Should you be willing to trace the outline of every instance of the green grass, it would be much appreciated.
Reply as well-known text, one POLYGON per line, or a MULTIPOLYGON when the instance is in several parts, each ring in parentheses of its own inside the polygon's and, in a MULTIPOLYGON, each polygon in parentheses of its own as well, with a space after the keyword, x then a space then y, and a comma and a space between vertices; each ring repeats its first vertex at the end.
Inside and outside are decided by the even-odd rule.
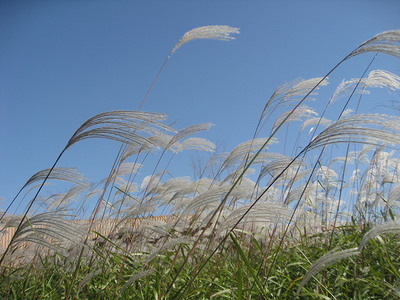
MULTIPOLYGON (((302 241, 293 242, 276 252, 272 250, 269 255, 265 257, 266 246, 254 241, 250 244, 248 239, 231 236, 233 243, 226 244, 221 252, 213 256, 200 275, 195 278, 189 288, 187 285, 204 254, 201 250, 194 253, 190 262, 185 265, 167 298, 172 299, 180 299, 182 291, 186 289, 184 299, 250 299, 294 299, 300 282, 311 265, 327 251, 326 237, 323 233, 315 236, 302 237, 302 241), (276 254, 275 261, 268 277, 262 275, 269 267, 276 254)), ((133 282, 120 293, 122 287, 133 275, 141 272, 142 264, 139 259, 134 259, 120 255, 114 255, 92 268, 82 263, 77 277, 74 281, 70 271, 73 267, 60 258, 54 257, 46 257, 41 265, 4 272, 1 279, 1 298, 6 299, 63 299, 72 283, 71 297, 79 299, 93 299, 97 297, 113 298, 120 295, 120 299, 161 299, 183 260, 189 247, 184 245, 163 253, 147 264, 149 269, 155 269, 152 273, 133 282), (180 254, 174 264, 171 263, 177 254, 180 254), (124 267, 121 272, 122 263, 124 267)), ((399 245, 396 236, 389 234, 370 241, 362 253, 356 257, 342 260, 315 275, 302 289, 299 298, 310 299, 320 299, 326 297, 330 299, 384 299, 396 296, 395 288, 400 276, 398 272, 400 268, 399 245)), ((363 236, 362 231, 356 226, 349 226, 339 229, 333 240, 333 247, 349 247, 357 245, 363 236)))
MULTIPOLYGON (((328 84, 327 79, 341 64, 355 56, 370 52, 391 55, 400 59, 400 31, 381 33, 359 46, 323 77, 309 80, 296 80, 278 87, 267 102, 256 127, 253 139, 238 146, 229 153, 215 153, 206 164, 194 164, 197 179, 171 178, 166 168, 176 160, 178 152, 190 150, 213 152, 215 145, 195 135, 212 127, 209 123, 194 125, 178 131, 166 125, 164 115, 141 112, 117 111, 100 114, 88 120, 74 133, 52 168, 41 171, 31 177, 13 201, 29 186, 34 194, 23 216, 11 216, 7 208, 1 218, 2 231, 15 227, 15 233, 2 252, 0 264, 0 299, 361 299, 400 298, 400 252, 398 238, 400 227, 398 216, 400 178, 399 174, 400 118, 392 116, 360 114, 358 110, 366 91, 377 87, 394 92, 400 89, 400 77, 385 71, 370 71, 374 56, 360 78, 342 82, 325 101, 326 109, 320 114, 305 104, 309 97, 328 84), (57 167, 58 161, 70 147, 87 138, 105 138, 121 143, 121 148, 105 181, 94 184, 86 181, 82 174, 73 169, 57 167), (50 193, 48 198, 38 197, 49 180, 61 180, 71 185, 67 193, 50 193), (331 104, 344 98, 342 111, 331 120, 326 119, 331 104), (275 141, 286 128, 287 136, 283 135, 285 148, 283 153, 273 151, 275 141), (153 164, 154 171, 144 178, 139 174, 140 164, 153 164), (296 140, 289 134, 289 129, 300 128, 296 140), (351 114, 346 110, 351 103, 355 109, 351 114), (98 199, 91 207, 88 199, 98 199)), ((176 49, 192 39, 207 38, 228 40, 239 29, 223 26, 197 28, 184 35, 171 52, 152 85, 176 49)))

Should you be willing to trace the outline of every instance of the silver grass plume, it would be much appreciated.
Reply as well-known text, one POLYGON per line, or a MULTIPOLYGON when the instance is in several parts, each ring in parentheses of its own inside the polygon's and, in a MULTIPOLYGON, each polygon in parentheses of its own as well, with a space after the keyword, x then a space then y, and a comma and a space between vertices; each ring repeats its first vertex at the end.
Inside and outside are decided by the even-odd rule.
POLYGON ((18 228, 11 241, 12 245, 10 246, 16 246, 25 242, 33 242, 58 252, 60 243, 65 245, 65 242, 80 243, 83 239, 86 233, 82 226, 66 218, 74 217, 71 215, 67 215, 65 209, 60 209, 55 211, 40 213, 35 215, 20 221, 18 225, 16 224, 18 228))
POLYGON ((363 144, 362 147, 361 152, 360 150, 359 154, 357 158, 357 161, 365 164, 369 164, 370 162, 369 158, 368 157, 367 153, 373 150, 374 150, 375 147, 373 145, 369 144, 363 144))
POLYGON ((294 183, 299 181, 305 178, 310 176, 312 171, 311 169, 305 169, 303 170, 297 169, 293 177, 290 180, 286 186, 291 188, 294 184, 294 183))
POLYGON ((127 162, 128 163, 123 163, 120 165, 115 169, 113 171, 105 180, 115 181, 119 179, 119 178, 127 175, 130 176, 130 175, 138 173, 140 169, 143 166, 139 163, 127 162))
POLYGON ((66 193, 59 194, 54 197, 51 197, 46 200, 47 207, 47 211, 50 211, 56 209, 56 210, 60 208, 61 207, 65 207, 71 202, 76 202, 80 194, 90 188, 92 186, 88 183, 83 183, 74 186, 66 193))
POLYGON ((179 41, 175 46, 171 52, 169 58, 179 47, 188 42, 197 39, 213 39, 227 41, 235 38, 229 35, 232 34, 239 34, 239 28, 236 28, 228 26, 214 25, 206 26, 195 28, 185 33, 179 41))
MULTIPOLYGON (((324 118, 316 117, 314 118, 309 118, 304 121, 302 126, 301 127, 300 131, 304 130, 305 127, 310 126, 316 125, 321 126, 325 126, 325 127, 331 124, 332 122, 331 120, 324 118)), ((312 130, 314 129, 313 127, 312 130)))
POLYGON ((149 183, 144 180, 142 184, 140 189, 141 191, 140 193, 144 195, 143 198, 145 202, 146 197, 153 197, 151 196, 157 194, 159 190, 159 186, 161 185, 161 178, 162 178, 164 174, 168 174, 168 170, 167 169, 163 169, 157 173, 148 177, 149 183))
POLYGON ((147 97, 160 74, 166 64, 172 55, 179 47, 188 42, 192 40, 199 39, 212 39, 223 40, 227 41, 235 38, 229 35, 233 33, 238 34, 239 32, 239 28, 237 28, 226 26, 214 25, 212 26, 207 26, 195 28, 185 33, 172 50, 163 64, 152 83, 140 105, 138 110, 140 111, 147 97))
POLYGON ((7 215, 3 217, 3 218, 0 222, 0 224, 3 224, 1 230, 8 228, 17 228, 19 223, 22 221, 23 217, 23 215, 7 215))
POLYGON ((119 299, 123 291, 130 285, 134 282, 143 277, 150 275, 156 271, 154 268, 151 268, 151 269, 144 271, 142 271, 136 274, 129 279, 119 291, 117 299, 119 299))
MULTIPOLYGON (((266 143, 268 139, 266 138, 260 138, 256 139, 250 140, 239 145, 232 151, 226 159, 221 167, 221 172, 226 169, 242 162, 246 157, 248 155, 251 153, 255 153, 256 152, 266 143)), ((272 139, 269 143, 276 142, 276 139, 272 139)))
POLYGON ((370 72, 366 78, 362 79, 357 78, 345 81, 342 82, 336 89, 329 102, 329 106, 334 102, 340 98, 349 96, 354 93, 363 94, 370 94, 365 88, 370 87, 383 88, 387 90, 388 92, 393 91, 400 89, 400 77, 394 74, 384 70, 375 70, 370 72))
MULTIPOLYGON (((246 165, 250 160, 253 161, 252 165, 262 164, 263 165, 267 164, 274 160, 276 160, 280 157, 284 157, 286 156, 276 153, 269 152, 255 153, 253 152, 248 154, 245 158, 236 168, 235 174, 243 171, 246 167, 246 165)), ((239 173, 238 176, 240 175, 239 173)))
MULTIPOLYGON (((318 84, 323 78, 315 78, 306 80, 299 78, 288 83, 284 83, 275 90, 273 94, 267 102, 263 110, 262 114, 260 118, 260 123, 266 116, 267 112, 271 112, 270 113, 280 106, 286 106, 294 103, 299 100, 318 84)), ((328 81, 325 79, 318 85, 323 86, 328 84, 328 81)), ((317 93, 313 93, 310 95, 314 95, 317 93)), ((312 100, 311 97, 307 99, 312 100)))
MULTIPOLYGON (((114 195, 114 199, 115 199, 120 195, 122 195, 122 200, 127 200, 131 199, 137 202, 139 200, 137 200, 130 196, 133 193, 137 192, 137 186, 133 183, 129 181, 126 181, 122 179, 120 179, 120 183, 118 184, 118 188, 114 195)), ((114 206, 117 205, 118 202, 116 202, 115 201, 114 206)))
MULTIPOLYGON (((344 187, 349 187, 353 186, 358 182, 360 181, 360 170, 358 169, 354 169, 356 170, 353 170, 352 174, 348 180, 348 184, 344 187)), ((358 190, 356 189, 352 190, 350 192, 351 195, 357 194, 358 190)))
POLYGON ((321 176, 320 182, 321 181, 322 181, 326 182, 331 185, 335 183, 338 176, 336 172, 332 169, 328 167, 324 166, 320 166, 316 173, 316 176, 321 176))
POLYGON ((254 189, 258 189, 258 187, 256 183, 247 177, 245 176, 252 175, 255 173, 255 169, 251 168, 244 170, 243 166, 239 166, 235 171, 231 173, 223 179, 220 183, 221 184, 229 184, 232 182, 242 174, 243 174, 243 176, 239 184, 240 185, 246 184, 249 185, 253 186, 254 189))
POLYGON ((306 199, 314 199, 315 197, 316 189, 316 185, 314 184, 302 184, 292 189, 288 192, 284 202, 286 206, 290 204, 294 201, 299 201, 301 198, 306 199))
POLYGON ((337 86, 337 87, 335 91, 329 101, 329 105, 331 105, 335 102, 341 98, 350 96, 351 95, 355 93, 360 94, 366 94, 370 93, 363 88, 365 87, 359 84, 363 81, 362 80, 358 78, 354 78, 356 79, 344 80, 337 86))
POLYGON ((337 251, 337 249, 332 250, 327 253, 320 258, 313 264, 304 277, 302 281, 299 286, 296 294, 299 294, 300 291, 305 284, 316 274, 327 267, 343 259, 351 256, 360 254, 360 251, 356 248, 352 248, 350 249, 343 250, 341 251, 337 251))
POLYGON ((362 82, 368 87, 374 87, 383 88, 387 90, 388 91, 394 91, 400 89, 400 77, 394 74, 384 70, 375 70, 370 72, 369 76, 362 82))
POLYGON ((308 146, 308 150, 331 144, 347 142, 360 143, 368 143, 372 145, 379 146, 382 144, 391 145, 395 148, 400 147, 394 145, 400 145, 400 118, 392 116, 372 114, 362 114, 340 119, 329 126, 313 139, 308 146), (373 126, 377 128, 368 128, 373 126))
MULTIPOLYGON (((251 204, 242 205, 235 209, 223 220, 218 228, 218 232, 222 232, 233 227, 240 219, 240 223, 237 225, 243 225, 248 223, 253 224, 258 223, 262 223, 266 225, 277 222, 282 219, 288 220, 290 217, 290 210, 288 207, 281 204, 266 202, 257 202, 254 206, 250 212, 246 214, 244 218, 241 218, 244 213, 248 210, 251 204)), ((222 214, 226 214, 229 212, 225 209, 222 214)))
POLYGON ((140 224, 139 229, 138 227, 137 231, 147 232, 147 234, 143 234, 146 238, 150 238, 148 237, 153 236, 159 237, 168 236, 170 232, 165 221, 149 220, 144 219, 140 224))
POLYGON ((102 268, 99 268, 87 274, 81 282, 79 283, 78 290, 77 294, 79 294, 82 287, 83 287, 92 280, 92 278, 102 273, 102 268))
POLYGON ((261 171, 257 180, 257 183, 259 183, 261 179, 268 175, 270 175, 272 180, 275 180, 275 176, 276 177, 287 168, 288 168, 285 172, 286 173, 281 175, 280 180, 291 179, 293 178, 291 177, 287 178, 288 174, 289 175, 291 170, 304 167, 306 166, 304 162, 300 159, 299 159, 295 161, 294 162, 292 157, 287 157, 282 155, 275 160, 272 161, 268 163, 263 166, 261 171), (290 163, 291 165, 290 169, 288 166, 290 163))
POLYGON ((350 58, 357 55, 369 52, 376 52, 383 53, 400 58, 400 45, 397 44, 400 43, 400 30, 393 30, 391 31, 387 31, 379 34, 370 39, 362 44, 349 55, 346 59, 350 58))
POLYGON ((160 132, 155 135, 153 135, 147 138, 147 142, 148 141, 155 146, 151 148, 148 147, 148 145, 134 145, 132 144, 127 146, 121 157, 121 163, 133 155, 143 153, 149 153, 153 152, 157 149, 161 148, 162 149, 166 147, 172 138, 173 136, 169 135, 164 132, 160 132))
POLYGON ((315 111, 315 110, 305 105, 300 105, 295 111, 291 110, 287 111, 283 113, 279 116, 278 117, 274 123, 271 130, 272 134, 278 126, 280 126, 283 121, 287 122, 300 121, 302 117, 308 118, 313 115, 315 116, 318 115, 315 111))
POLYGON ((148 134, 155 135, 160 134, 160 130, 167 131, 174 131, 170 128, 158 122, 165 120, 166 116, 163 114, 140 112, 141 111, 112 111, 99 114, 89 119, 79 127, 77 131, 72 136, 64 150, 65 150, 77 142, 89 138, 104 138, 117 141, 125 144, 145 147, 150 149, 158 146, 150 141, 149 139, 138 134, 138 132, 144 132, 148 134))
POLYGON ((360 178, 363 183, 362 190, 366 191, 367 190, 370 192, 374 190, 376 191, 378 186, 382 186, 390 173, 390 169, 394 170, 395 166, 396 166, 395 162, 391 160, 388 164, 385 161, 386 154, 383 154, 388 152, 381 151, 383 147, 379 147, 375 152, 365 171, 361 174, 360 178))
POLYGON ((173 148, 176 143, 181 140, 187 137, 195 134, 198 132, 210 129, 213 125, 212 123, 204 123, 202 124, 198 124, 189 126, 181 130, 172 137, 169 142, 166 146, 164 150, 164 151, 169 150, 176 153, 177 150, 173 148))
POLYGON ((361 252, 364 248, 368 241, 374 238, 379 235, 389 233, 400 233, 400 221, 399 219, 394 221, 389 221, 383 224, 377 226, 372 229, 365 234, 357 250, 361 252))
POLYGON ((180 210, 184 208, 184 202, 183 200, 185 196, 192 196, 198 195, 206 191, 211 187, 211 183, 209 179, 200 179, 194 182, 191 181, 189 177, 182 177, 173 182, 173 185, 165 186, 163 184, 162 189, 166 191, 163 192, 168 203, 172 203, 177 202, 176 204, 180 206, 180 210), (169 196, 165 193, 168 192, 169 196))
POLYGON ((149 175, 144 178, 140 186, 140 190, 142 191, 147 190, 145 191, 150 191, 158 186, 160 182, 160 179, 158 175, 149 175))
POLYGON ((151 201, 147 201, 143 203, 138 203, 134 205, 132 205, 126 209, 122 210, 122 212, 120 212, 114 213, 119 215, 121 213, 123 214, 123 218, 122 216, 113 228, 115 229, 119 227, 128 220, 130 219, 134 219, 142 217, 150 214, 154 214, 158 208, 159 207, 156 203, 152 203, 151 201))
POLYGON ((344 110, 341 115, 341 117, 345 117, 349 116, 354 112, 353 109, 349 108, 345 110, 344 110))
POLYGON ((183 188, 189 186, 192 182, 189 176, 184 176, 186 177, 180 177, 172 178, 168 180, 158 187, 156 193, 159 194, 168 194, 175 193, 179 191, 183 188))
POLYGON ((45 169, 38 172, 33 175, 25 184, 22 189, 33 183, 38 181, 42 181, 49 175, 48 179, 53 180, 60 180, 70 182, 76 184, 83 184, 84 179, 83 173, 79 172, 74 168, 57 167, 52 170, 52 171, 50 175, 49 176, 50 169, 45 169))
POLYGON ((210 157, 204 167, 204 173, 208 172, 211 175, 209 176, 215 178, 216 180, 218 179, 218 175, 221 171, 221 167, 223 163, 229 155, 229 153, 228 152, 225 152, 221 153, 217 153, 210 157))
POLYGON ((342 163, 346 162, 348 164, 353 164, 354 162, 354 153, 350 153, 350 155, 348 155, 345 157, 337 157, 332 159, 329 163, 329 168, 336 163, 342 163))
POLYGON ((193 137, 192 137, 185 140, 177 147, 176 151, 179 152, 186 150, 194 150, 210 152, 214 152, 216 148, 215 144, 208 140, 203 138, 193 137))
POLYGON ((151 152, 153 152, 157 149, 161 147, 159 143, 158 143, 160 135, 164 135, 161 131, 158 135, 152 136, 146 139, 151 143, 158 146, 156 146, 152 148, 150 148, 146 145, 135 145, 131 144, 126 146, 121 156, 120 163, 124 162, 126 159, 134 155, 138 155, 142 153, 146 153, 147 154, 151 152))
POLYGON ((147 266, 150 262, 150 261, 154 259, 160 252, 165 251, 174 247, 174 246, 191 242, 192 239, 191 238, 187 236, 182 236, 184 237, 172 238, 171 238, 160 246, 158 247, 146 258, 145 263, 147 266))
POLYGON ((229 197, 239 199, 249 199, 253 191, 254 186, 238 186, 231 191, 231 185, 225 184, 227 185, 218 186, 211 188, 203 193, 195 197, 187 207, 181 216, 185 216, 194 211, 200 209, 203 211, 210 211, 218 207, 218 206, 227 194, 230 192, 229 197))
POLYGON ((83 205, 85 204, 87 200, 93 197, 96 197, 102 194, 103 190, 101 189, 95 189, 97 190, 92 190, 83 197, 82 200, 81 210, 83 209, 83 205))

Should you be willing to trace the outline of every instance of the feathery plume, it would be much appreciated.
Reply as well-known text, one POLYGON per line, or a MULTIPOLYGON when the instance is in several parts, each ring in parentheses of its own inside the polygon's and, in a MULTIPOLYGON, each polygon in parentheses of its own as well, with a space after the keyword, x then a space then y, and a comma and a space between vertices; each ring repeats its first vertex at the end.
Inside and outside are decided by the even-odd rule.
POLYGON ((18 228, 13 237, 10 243, 14 246, 24 242, 33 242, 46 247, 55 251, 59 251, 59 247, 63 244, 68 241, 79 244, 84 237, 86 231, 82 230, 82 226, 67 219, 66 219, 74 216, 67 215, 65 209, 60 209, 55 211, 40 213, 21 221, 20 220, 18 225, 14 222, 6 225, 9 226, 13 225, 18 228))
POLYGON ((194 150, 210 152, 214 152, 216 148, 215 144, 208 140, 203 138, 193 137, 189 138, 184 141, 178 146, 176 151, 179 152, 186 150, 194 150))
POLYGON ((204 211, 210 211, 218 207, 218 206, 227 194, 228 192, 232 192, 230 194, 229 196, 232 198, 243 199, 249 199, 253 191, 253 187, 245 186, 238 186, 232 191, 231 190, 231 185, 225 183, 225 185, 213 187, 201 194, 194 198, 182 214, 182 216, 185 216, 191 212, 196 210, 200 208, 204 211))
POLYGON ((400 220, 398 219, 399 220, 389 221, 383 224, 377 226, 372 229, 365 234, 360 244, 359 243, 358 251, 360 251, 361 252, 364 248, 368 241, 374 238, 379 235, 387 233, 400 233, 400 220))
MULTIPOLYGON (((323 78, 314 78, 306 80, 299 78, 288 83, 285 83, 278 87, 268 101, 263 110, 262 114, 260 118, 260 123, 266 117, 267 111, 273 112, 277 107, 289 105, 294 102, 300 100, 305 95, 320 82, 323 78)), ((325 80, 320 83, 320 86, 324 86, 328 84, 329 81, 325 80)), ((316 95, 316 93, 312 93, 311 95, 316 95)), ((308 100, 312 100, 312 98, 308 98, 308 100)))
POLYGON ((400 46, 395 43, 400 43, 400 30, 393 30, 391 31, 387 31, 379 34, 370 39, 362 44, 349 55, 347 59, 360 54, 368 52, 378 52, 383 53, 394 56, 400 58, 400 46))
POLYGON ((161 133, 157 126, 164 131, 174 131, 167 126, 158 122, 165 120, 166 116, 163 114, 140 112, 141 111, 112 111, 99 114, 89 119, 79 127, 77 131, 72 136, 64 150, 65 150, 77 142, 89 138, 104 138, 117 141, 126 144, 144 147, 150 149, 157 146, 148 139, 136 133, 138 132, 144 132, 148 134, 155 135, 161 133))
POLYGON ((322 270, 338 261, 343 259, 354 255, 358 255, 360 253, 358 249, 359 248, 352 248, 350 249, 343 250, 341 251, 337 251, 337 249, 332 250, 327 253, 320 258, 313 264, 304 277, 298 289, 296 294, 300 294, 299 293, 301 289, 311 278, 313 276, 322 270))
POLYGON ((362 80, 358 78, 354 78, 356 79, 344 80, 337 86, 337 87, 335 91, 329 101, 329 105, 331 105, 339 99, 345 97, 349 96, 355 93, 360 94, 369 94, 369 92, 361 85, 359 84, 363 81, 362 80), (354 89, 357 88, 356 90, 354 89))
POLYGON ((332 121, 328 119, 321 117, 323 118, 317 117, 313 117, 315 118, 310 118, 305 120, 303 123, 302 127, 301 127, 300 131, 304 130, 305 127, 315 125, 323 126, 327 126, 331 124, 332 122, 332 121))
POLYGON ((189 126, 181 130, 172 137, 169 142, 166 146, 164 151, 168 150, 169 149, 173 152, 177 152, 175 148, 170 149, 172 147, 179 141, 191 135, 193 135, 200 131, 202 131, 207 130, 213 126, 213 124, 211 123, 204 123, 202 124, 198 124, 189 126))
POLYGON ((373 114, 361 114, 340 119, 329 126, 313 139, 308 146, 309 149, 313 149, 319 147, 330 144, 346 142, 360 143, 369 144, 377 146, 383 144, 395 146, 400 144, 400 118, 392 116, 373 114), (368 128, 373 126, 377 128, 368 128))
POLYGON ((179 47, 188 42, 197 39, 213 39, 227 41, 235 38, 229 35, 232 34, 239 34, 239 28, 230 27, 230 26, 213 25, 211 26, 205 26, 196 28, 186 32, 175 46, 171 52, 169 58, 179 47))
POLYGON ((278 117, 274 123, 271 130, 272 134, 278 126, 286 119, 286 123, 287 122, 299 121, 303 117, 309 118, 312 115, 317 116, 315 115, 319 115, 312 109, 305 105, 301 105, 294 111, 290 110, 283 113, 279 116, 278 117))
POLYGON ((400 89, 400 77, 390 72, 383 70, 375 70, 370 72, 369 76, 362 82, 368 87, 375 87, 384 88, 388 91, 394 91, 400 89))
MULTIPOLYGON (((56 167, 58 168, 54 168, 48 178, 48 179, 53 180, 60 180, 70 182, 76 184, 82 184, 84 179, 83 174, 84 173, 79 172, 74 168, 56 167)), ((34 182, 41 181, 43 181, 49 173, 50 169, 44 169, 34 174, 25 184, 22 189, 23 189, 34 182)))
MULTIPOLYGON (((276 222, 283 218, 287 220, 290 216, 290 211, 288 207, 281 204, 274 203, 268 202, 258 202, 252 209, 245 217, 241 219, 242 215, 248 210, 251 204, 242 205, 229 214, 222 222, 218 228, 218 232, 222 232, 233 227, 240 220, 239 226, 247 223, 255 224, 256 223, 262 223, 265 225, 271 224, 272 222, 276 222)), ((226 213, 226 210, 223 212, 226 213)))
POLYGON ((143 277, 150 275, 156 271, 154 268, 151 268, 151 269, 144 271, 142 271, 136 274, 129 279, 119 291, 118 298, 116 299, 119 299, 122 294, 123 291, 130 285, 137 280, 143 277))
MULTIPOLYGON (((225 169, 234 165, 235 164, 241 163, 249 154, 257 152, 265 143, 268 139, 266 138, 260 138, 256 139, 250 140, 241 144, 234 149, 229 155, 224 162, 221 168, 221 171, 225 170, 225 169)), ((269 143, 276 142, 276 139, 272 139, 269 143)))

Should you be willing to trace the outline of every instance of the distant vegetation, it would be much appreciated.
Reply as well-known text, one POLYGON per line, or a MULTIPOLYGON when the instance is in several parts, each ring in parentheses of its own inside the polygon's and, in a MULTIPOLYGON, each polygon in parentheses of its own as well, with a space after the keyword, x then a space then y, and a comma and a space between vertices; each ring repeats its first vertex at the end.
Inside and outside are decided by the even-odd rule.
MULTIPOLYGON (((305 104, 328 84, 328 77, 339 65, 355 56, 370 52, 400 57, 400 31, 389 31, 377 35, 359 46, 323 77, 284 83, 275 90, 262 111, 252 140, 244 142, 228 153, 215 153, 215 144, 196 135, 212 127, 210 123, 198 124, 177 131, 165 123, 166 115, 139 111, 113 111, 97 115, 86 121, 73 135, 59 157, 71 146, 87 138, 106 138, 122 144, 109 175, 102 182, 92 183, 76 170, 57 166, 59 158, 53 166, 32 176, 11 203, 0 215, 3 240, 0 265, 0 299, 378 299, 400 298, 400 254, 398 210, 400 195, 400 117, 359 113, 358 108, 367 94, 378 88, 391 92, 400 90, 400 77, 385 70, 372 70, 367 65, 363 77, 343 81, 324 102, 326 107, 322 114, 305 104), (198 178, 194 180, 189 177, 171 178, 167 170, 159 166, 173 164, 177 152, 194 150, 212 153, 206 164, 194 164, 198 178), (71 187, 66 193, 42 193, 49 181, 61 181, 71 187), (22 216, 9 214, 11 205, 21 200, 23 193, 31 200, 22 216), (341 110, 333 120, 324 115, 335 101, 340 101, 341 110), (141 178, 138 174, 143 164, 153 166, 154 171, 141 178), (271 150, 276 142, 286 145, 285 154, 271 150), (87 211, 89 201, 97 203, 92 211, 87 211)), ((172 54, 186 42, 196 39, 212 39, 229 40, 240 30, 227 26, 207 26, 194 29, 185 34, 171 52, 154 80, 153 85, 172 54)))

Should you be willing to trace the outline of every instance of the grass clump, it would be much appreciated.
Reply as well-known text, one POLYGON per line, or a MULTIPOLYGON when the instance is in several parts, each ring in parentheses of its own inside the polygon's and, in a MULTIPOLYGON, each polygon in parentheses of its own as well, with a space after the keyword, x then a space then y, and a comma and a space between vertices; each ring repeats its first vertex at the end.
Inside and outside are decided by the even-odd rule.
MULTIPOLYGON (((394 116, 358 113, 358 108, 364 96, 374 87, 394 92, 400 88, 400 77, 384 70, 368 71, 377 54, 381 53, 400 58, 400 31, 390 31, 379 34, 359 46, 323 77, 308 80, 298 79, 278 87, 267 102, 262 112, 252 140, 242 143, 229 153, 216 153, 196 172, 198 178, 169 178, 168 168, 160 168, 165 159, 168 167, 181 151, 193 150, 211 152, 216 149, 213 143, 195 135, 212 127, 210 123, 198 124, 179 130, 164 124, 166 115, 137 111, 116 111, 103 113, 89 119, 75 132, 51 168, 38 172, 30 178, 12 202, 10 207, 24 189, 37 190, 22 216, 8 215, 9 206, 1 216, 2 233, 11 237, 2 250, 0 270, 0 296, 5 299, 293 299, 378 299, 399 297, 399 224, 398 219, 400 119, 394 116), (59 160, 70 147, 88 138, 106 138, 122 144, 108 177, 98 183, 91 183, 76 170, 57 166, 59 160), (377 53, 360 78, 342 81, 326 102, 326 108, 320 113, 305 104, 328 84, 328 76, 344 62, 354 57, 369 52, 377 53), (283 152, 273 151, 280 131, 295 122, 302 122, 296 138, 287 135, 283 152), (69 191, 45 197, 39 195, 49 180, 59 180, 70 185, 69 191), (153 162, 154 171, 141 179, 139 171, 157 152, 160 157, 153 162), (327 118, 331 104, 346 99, 339 114, 332 120, 327 118), (359 96, 355 111, 349 111, 350 101, 359 96), (294 149, 291 156, 286 155, 289 145, 294 149), (308 126, 314 126, 307 136, 304 132, 308 126), (96 205, 90 205, 88 200, 95 197, 96 205)), ((171 55, 187 41, 206 38, 228 40, 240 30, 227 26, 205 26, 186 33, 173 49, 151 85, 150 90, 171 55)))

